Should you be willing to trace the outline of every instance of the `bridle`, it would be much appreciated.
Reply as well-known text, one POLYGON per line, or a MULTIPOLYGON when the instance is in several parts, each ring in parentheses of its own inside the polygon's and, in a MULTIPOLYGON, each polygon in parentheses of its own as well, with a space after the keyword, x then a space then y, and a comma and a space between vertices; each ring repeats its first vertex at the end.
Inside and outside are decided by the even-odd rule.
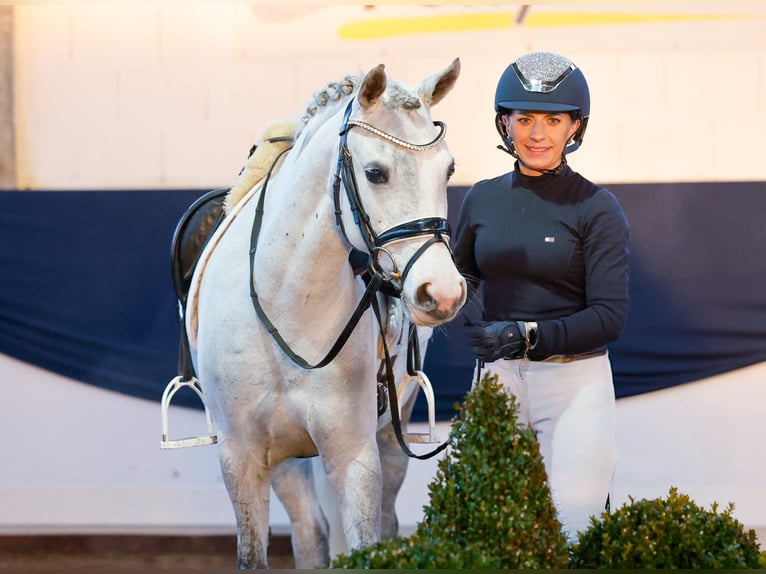
POLYGON ((441 143, 446 135, 446 125, 442 122, 432 122, 439 128, 439 132, 433 140, 425 144, 412 144, 361 121, 350 119, 353 98, 347 106, 344 114, 343 123, 339 133, 340 138, 337 164, 334 178, 333 189, 336 223, 347 243, 352 246, 352 251, 357 250, 349 239, 342 221, 342 211, 340 199, 340 190, 342 182, 356 224, 361 234, 369 256, 369 264, 373 270, 382 273, 386 282, 392 287, 397 296, 401 293, 404 282, 412 266, 423 253, 434 243, 441 242, 449 249, 448 240, 450 233, 449 225, 446 219, 437 217, 421 218, 408 221, 388 229, 378 234, 374 230, 360 197, 351 154, 347 144, 347 136, 351 128, 355 126, 362 128, 402 148, 414 151, 427 151, 441 143), (424 235, 433 235, 430 239, 420 246, 406 264, 403 271, 399 273, 393 257, 384 246, 390 243, 424 235), (393 271, 387 274, 380 266, 378 256, 385 252, 393 266, 393 271))
MULTIPOLYGON (((421 455, 412 453, 403 438, 393 371, 393 364, 388 349, 380 310, 377 299, 378 292, 400 297, 405 280, 414 263, 431 245, 442 243, 450 250, 448 242, 450 231, 446 218, 430 217, 410 220, 377 234, 373 228, 360 196, 347 139, 348 132, 354 127, 362 128, 396 145, 412 151, 427 151, 442 142, 447 131, 444 122, 432 122, 440 131, 433 140, 425 144, 409 143, 364 122, 350 119, 353 97, 346 108, 339 134, 340 138, 337 164, 333 182, 335 221, 347 243, 351 246, 348 260, 365 261, 364 265, 353 265, 355 274, 361 275, 366 284, 366 289, 353 314, 329 351, 319 362, 312 364, 293 351, 269 319, 260 303, 254 284, 254 264, 260 230, 263 218, 266 190, 273 171, 280 159, 290 148, 283 150, 275 159, 264 180, 255 213, 251 234, 250 257, 250 294, 255 311, 272 338, 294 363, 305 369, 317 369, 327 365, 338 355, 366 310, 372 307, 379 326, 383 342, 387 386, 393 427, 400 446, 408 456, 420 459, 430 458, 444 449, 448 443, 444 442, 431 452, 421 455), (418 248, 399 273, 396 262, 385 246, 394 242, 428 235, 432 236, 418 248), (353 246, 343 225, 340 192, 341 184, 344 188, 352 214, 364 242, 366 253, 353 246), (380 264, 379 257, 387 253, 393 269, 387 273, 380 264)), ((419 357, 419 351, 411 349, 417 342, 416 329, 411 329, 409 336, 409 355, 419 357)), ((408 358, 408 371, 414 368, 408 358)))

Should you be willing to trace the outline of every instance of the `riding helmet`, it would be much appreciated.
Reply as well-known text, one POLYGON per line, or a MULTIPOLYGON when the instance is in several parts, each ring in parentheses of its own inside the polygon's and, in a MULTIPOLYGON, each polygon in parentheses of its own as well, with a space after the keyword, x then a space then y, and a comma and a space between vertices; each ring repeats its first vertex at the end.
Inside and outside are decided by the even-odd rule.
POLYGON ((520 57, 506 68, 499 80, 495 96, 496 126, 506 144, 513 145, 508 140, 502 127, 501 116, 513 110, 552 112, 578 112, 581 120, 581 124, 566 151, 571 152, 576 150, 582 142, 590 113, 590 99, 588 86, 582 71, 564 56, 548 52, 533 52, 520 57))

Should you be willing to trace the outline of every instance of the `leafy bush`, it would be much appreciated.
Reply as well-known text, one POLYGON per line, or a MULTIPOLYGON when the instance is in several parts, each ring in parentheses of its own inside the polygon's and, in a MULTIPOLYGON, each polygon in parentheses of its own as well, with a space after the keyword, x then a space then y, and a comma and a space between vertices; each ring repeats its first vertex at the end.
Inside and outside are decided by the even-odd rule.
POLYGON ((447 568, 451 569, 618 568, 766 568, 766 552, 760 553, 754 530, 745 532, 742 525, 732 517, 733 504, 720 514, 716 503, 708 512, 672 487, 666 499, 631 501, 615 511, 592 518, 590 526, 569 549, 557 521, 537 440, 532 429, 519 427, 516 417, 517 405, 502 389, 495 376, 486 375, 465 398, 452 422, 450 437, 451 447, 439 462, 435 479, 429 486, 429 503, 424 509, 424 519, 409 538, 399 537, 335 558, 332 567, 354 569, 406 569, 447 568))
POLYGON ((542 459, 534 432, 528 428, 520 428, 516 420, 517 404, 502 389, 495 376, 487 375, 470 391, 452 424, 450 436, 451 448, 439 462, 435 479, 429 486, 429 503, 424 509, 425 517, 410 538, 398 537, 336 558, 333 567, 354 569, 411 568, 567 568, 569 561, 568 548, 553 506, 542 459))
POLYGON ((687 495, 679 494, 676 488, 671 488, 667 499, 637 500, 633 499, 611 514, 603 513, 600 519, 593 517, 589 529, 580 534, 579 541, 572 547, 572 568, 700 568, 705 569, 728 568, 764 568, 764 563, 759 564, 759 548, 754 530, 744 531, 742 524, 732 517, 733 505, 729 504, 726 510, 720 514, 716 503, 709 512, 696 505, 687 495))

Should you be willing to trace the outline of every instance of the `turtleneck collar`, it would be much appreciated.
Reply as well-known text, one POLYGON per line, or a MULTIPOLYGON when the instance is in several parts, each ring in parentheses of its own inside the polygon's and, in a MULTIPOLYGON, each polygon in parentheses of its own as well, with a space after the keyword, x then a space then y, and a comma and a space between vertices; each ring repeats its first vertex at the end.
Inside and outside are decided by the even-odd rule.
POLYGON ((519 161, 517 159, 514 165, 513 180, 514 187, 522 187, 530 189, 539 189, 545 186, 551 182, 566 175, 571 169, 567 164, 563 165, 561 172, 557 175, 545 173, 535 176, 526 175, 520 171, 519 161))

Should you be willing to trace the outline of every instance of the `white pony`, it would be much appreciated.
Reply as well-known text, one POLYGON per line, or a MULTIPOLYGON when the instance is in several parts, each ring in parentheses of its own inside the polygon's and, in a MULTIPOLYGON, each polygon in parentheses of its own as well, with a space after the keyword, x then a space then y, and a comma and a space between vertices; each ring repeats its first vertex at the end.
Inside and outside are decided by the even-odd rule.
POLYGON ((393 506, 390 500, 382 527, 383 482, 389 465, 381 463, 381 456, 394 456, 391 445, 379 450, 377 395, 381 325, 410 322, 429 329, 454 318, 466 299, 465 282, 454 266, 448 244, 446 188, 455 163, 444 142, 444 125, 431 119, 429 109, 447 95, 459 75, 459 60, 410 89, 388 78, 382 64, 360 77, 350 77, 326 87, 315 99, 289 150, 285 150, 274 170, 233 205, 202 254, 191 283, 186 312, 186 325, 192 355, 218 437, 220 464, 238 524, 238 568, 267 568, 270 483, 285 506, 291 520, 293 546, 297 568, 328 566, 327 519, 322 515, 311 477, 311 457, 319 456, 328 480, 337 495, 344 534, 350 548, 363 547, 379 540, 382 528, 391 536, 393 506), (381 288, 393 289, 395 303, 378 319, 373 311, 381 288), (349 265, 349 252, 365 255, 363 269, 349 265))

